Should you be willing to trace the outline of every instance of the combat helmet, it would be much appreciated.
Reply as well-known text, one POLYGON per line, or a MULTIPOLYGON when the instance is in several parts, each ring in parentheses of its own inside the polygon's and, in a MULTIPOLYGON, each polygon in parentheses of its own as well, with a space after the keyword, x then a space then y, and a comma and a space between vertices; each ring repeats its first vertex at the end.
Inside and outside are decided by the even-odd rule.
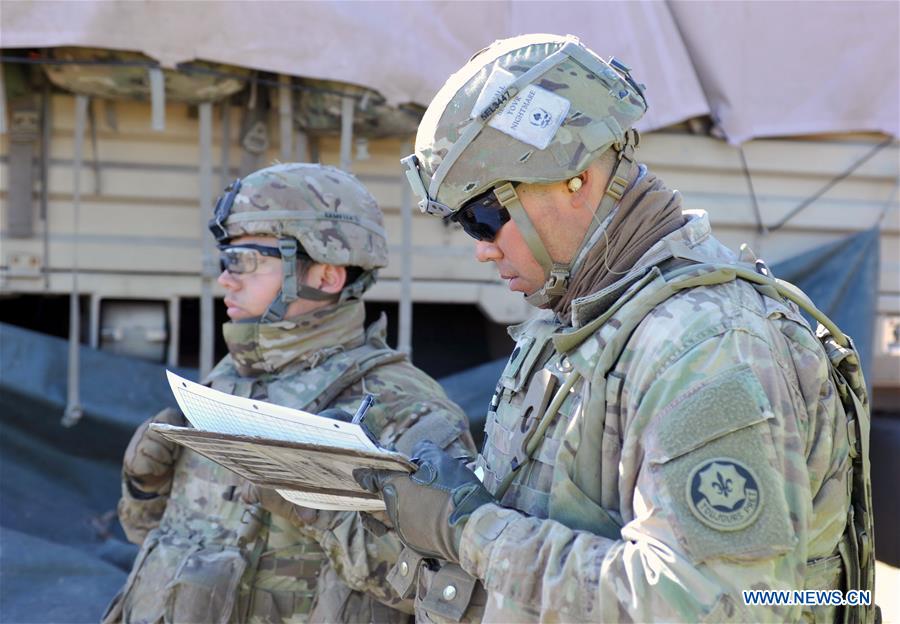
POLYGON ((417 133, 415 153, 401 160, 408 180, 423 212, 452 218, 465 203, 491 190, 516 222, 536 260, 544 267, 546 284, 527 300, 540 307, 560 297, 566 290, 571 266, 553 263, 517 197, 512 183, 551 183, 578 176, 593 161, 612 147, 619 155, 594 224, 585 237, 587 241, 624 192, 639 136, 632 127, 648 109, 642 87, 631 78, 629 68, 615 58, 605 61, 581 44, 577 37, 536 34, 500 40, 476 54, 469 62, 447 80, 427 109, 417 133))
POLYGON ((388 257, 386 236, 381 212, 375 199, 354 176, 334 167, 303 163, 286 163, 271 166, 234 181, 217 201, 209 227, 221 247, 233 238, 245 235, 270 235, 276 237, 283 267, 283 287, 262 318, 264 322, 282 320, 288 304, 299 298, 315 300, 339 301, 359 297, 374 282, 377 269, 387 265, 388 257), (338 294, 333 295, 298 282, 297 261, 303 259, 319 263, 358 268, 363 272, 338 294))

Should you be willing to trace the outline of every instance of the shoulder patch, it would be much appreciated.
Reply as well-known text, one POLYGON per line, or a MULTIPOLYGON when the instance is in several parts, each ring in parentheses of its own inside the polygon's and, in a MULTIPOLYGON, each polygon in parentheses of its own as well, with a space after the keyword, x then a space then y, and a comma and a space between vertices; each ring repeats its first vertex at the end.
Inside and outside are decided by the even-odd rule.
POLYGON ((763 504, 763 499, 759 479, 746 464, 730 458, 716 458, 703 460, 690 471, 686 486, 686 499, 691 512, 704 524, 714 529, 722 531, 734 531, 742 529, 753 523, 758 516, 763 504))

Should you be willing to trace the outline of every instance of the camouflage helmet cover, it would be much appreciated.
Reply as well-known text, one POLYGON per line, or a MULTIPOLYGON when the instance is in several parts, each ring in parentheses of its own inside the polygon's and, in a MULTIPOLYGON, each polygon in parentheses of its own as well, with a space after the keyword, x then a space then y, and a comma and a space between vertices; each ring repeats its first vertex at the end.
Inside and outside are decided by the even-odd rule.
POLYGON ((288 163, 271 166, 253 173, 243 178, 223 227, 228 238, 246 235, 266 235, 295 238, 314 261, 339 266, 356 266, 368 271, 386 266, 388 261, 387 243, 381 211, 375 199, 354 176, 339 169, 318 164, 288 163))
POLYGON ((581 173, 590 163, 612 146, 624 142, 626 133, 643 115, 647 108, 641 87, 631 79, 628 68, 615 59, 604 61, 581 44, 576 37, 536 34, 500 40, 477 54, 445 83, 430 104, 419 127, 416 139, 419 185, 409 170, 407 174, 414 189, 427 190, 427 199, 419 205, 425 210, 429 199, 454 212, 465 202, 502 182, 548 183, 566 179, 581 173), (559 126, 544 148, 538 148, 488 124, 515 107, 518 94, 524 95, 529 84, 567 100, 569 105, 559 126), (497 70, 508 72, 507 84, 485 86, 497 70), (488 90, 493 99, 480 98, 483 90, 488 90))

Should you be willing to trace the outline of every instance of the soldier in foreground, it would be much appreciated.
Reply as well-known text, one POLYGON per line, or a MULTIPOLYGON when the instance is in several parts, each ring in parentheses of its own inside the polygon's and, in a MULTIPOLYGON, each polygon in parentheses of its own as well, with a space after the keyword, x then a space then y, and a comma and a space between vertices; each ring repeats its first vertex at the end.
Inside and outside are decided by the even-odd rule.
MULTIPOLYGON (((376 396, 365 422, 383 443, 407 451, 424 436, 456 455, 475 455, 464 414, 448 399, 438 384, 385 344, 385 318, 364 329, 363 293, 374 282, 376 270, 388 263, 381 211, 368 191, 352 176, 334 168, 308 164, 284 164, 266 168, 232 184, 218 202, 210 228, 220 244, 228 322, 222 328, 229 352, 204 382, 221 391, 335 417, 355 410, 366 393, 376 396)), ((413 609, 388 587, 383 577, 402 547, 392 533, 365 529, 363 523, 384 529, 377 519, 353 513, 323 512, 292 506, 272 491, 258 489, 224 468, 191 451, 170 443, 147 428, 152 421, 184 425, 180 411, 166 408, 136 431, 125 454, 119 516, 128 538, 142 546, 125 586, 112 604, 104 621, 147 622, 405 622, 413 609), (353 590, 337 578, 337 571, 355 587, 368 593, 353 590), (328 562, 322 544, 335 565, 328 562)))
MULTIPOLYGON (((423 621, 742 621, 840 620, 840 606, 746 605, 741 590, 873 590, 874 562, 867 450, 868 414, 864 384, 853 345, 794 288, 776 281, 748 249, 738 258, 712 236, 706 213, 682 211, 682 197, 633 158, 639 135, 631 129, 647 109, 643 91, 620 61, 605 62, 572 37, 532 35, 497 42, 472 58, 434 97, 418 130, 415 154, 402 161, 423 211, 455 221, 476 240, 476 259, 494 263, 501 278, 541 311, 531 320, 510 330, 517 344, 502 375, 488 415, 485 447, 471 471, 431 444, 417 446, 418 472, 410 477, 396 472, 360 471, 356 478, 372 491, 380 491, 405 549, 394 579, 402 592, 416 586, 400 580, 419 573, 417 615, 423 621), (821 320, 819 340, 801 315, 798 304, 821 320), (444 561, 438 572, 422 558, 444 561)), ((860 621, 874 617, 874 607, 845 609, 860 621)))

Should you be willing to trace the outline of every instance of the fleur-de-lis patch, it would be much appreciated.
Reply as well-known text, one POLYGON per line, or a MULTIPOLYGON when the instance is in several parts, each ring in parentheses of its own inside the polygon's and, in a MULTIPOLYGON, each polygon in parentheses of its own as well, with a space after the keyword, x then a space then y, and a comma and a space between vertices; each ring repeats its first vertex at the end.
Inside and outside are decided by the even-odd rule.
POLYGON ((687 485, 687 500, 692 512, 700 521, 714 529, 725 531, 732 531, 744 528, 755 520, 762 506, 762 500, 758 479, 748 466, 732 458, 719 458, 703 461, 691 471, 687 485))

